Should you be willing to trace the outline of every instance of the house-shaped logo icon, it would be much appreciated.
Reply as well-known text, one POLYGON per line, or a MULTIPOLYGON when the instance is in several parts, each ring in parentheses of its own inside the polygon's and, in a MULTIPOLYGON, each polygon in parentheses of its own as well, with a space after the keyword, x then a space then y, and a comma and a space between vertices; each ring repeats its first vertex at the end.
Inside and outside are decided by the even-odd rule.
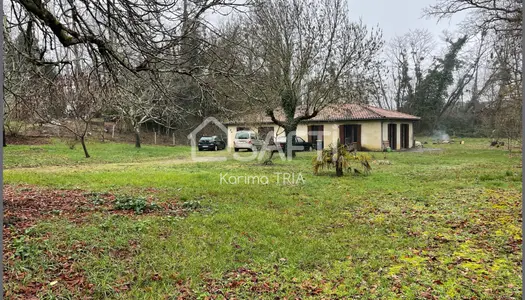
MULTIPOLYGON (((227 136, 228 132, 226 127, 219 121, 213 117, 208 117, 196 128, 187 136, 191 143, 191 152, 192 160, 197 161, 225 161, 228 159, 222 156, 220 157, 197 157, 198 144, 197 138, 197 134, 204 128, 209 124, 212 123, 216 126, 227 136)), ((227 151, 231 153, 231 149, 227 147, 227 151)))

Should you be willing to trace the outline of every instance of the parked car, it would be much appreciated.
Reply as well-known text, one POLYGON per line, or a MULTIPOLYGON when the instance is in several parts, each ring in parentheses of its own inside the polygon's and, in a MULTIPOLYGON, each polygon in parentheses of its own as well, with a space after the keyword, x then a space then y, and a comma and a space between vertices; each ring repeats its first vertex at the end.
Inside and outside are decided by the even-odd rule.
MULTIPOLYGON (((296 136, 294 136, 292 140, 292 144, 296 147, 303 148, 296 151, 310 151, 316 148, 314 146, 312 143, 304 141, 305 140, 300 137, 296 136)), ((275 139, 275 145, 280 148, 285 152, 287 139, 286 136, 280 136, 275 139)))
POLYGON ((259 139, 256 133, 252 131, 240 131, 236 133, 234 141, 234 148, 235 152, 237 152, 242 149, 245 149, 249 151, 259 150, 261 149, 263 145, 263 141, 259 139))
POLYGON ((226 144, 224 140, 219 136, 204 136, 199 139, 198 146, 199 151, 208 150, 218 151, 226 148, 226 144))

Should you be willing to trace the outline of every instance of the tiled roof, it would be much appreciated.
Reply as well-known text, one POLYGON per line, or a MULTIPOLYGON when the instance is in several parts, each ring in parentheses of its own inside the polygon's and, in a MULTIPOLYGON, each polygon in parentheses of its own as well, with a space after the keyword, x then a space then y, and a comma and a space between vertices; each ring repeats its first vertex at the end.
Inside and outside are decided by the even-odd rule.
MULTIPOLYGON (((363 120, 399 119, 400 120, 420 120, 420 118, 415 116, 400 112, 388 110, 367 105, 355 104, 333 104, 326 107, 313 118, 303 122, 323 122, 340 121, 363 120)), ((255 114, 257 115, 245 116, 241 118, 237 118, 225 122, 225 124, 237 124, 260 123, 272 123, 271 118, 263 114, 255 114)), ((280 109, 273 112, 278 120, 284 120, 284 117, 280 109)), ((304 111, 304 107, 297 107, 296 116, 300 115, 304 111)))

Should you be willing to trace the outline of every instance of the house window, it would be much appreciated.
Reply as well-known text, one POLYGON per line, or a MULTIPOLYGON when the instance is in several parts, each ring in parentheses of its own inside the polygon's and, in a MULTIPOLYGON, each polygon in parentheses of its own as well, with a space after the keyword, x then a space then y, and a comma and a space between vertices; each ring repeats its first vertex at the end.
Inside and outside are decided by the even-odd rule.
POLYGON ((350 146, 350 145, 354 145, 357 147, 357 151, 361 149, 361 125, 357 125, 351 124, 353 125, 341 125, 339 126, 340 132, 340 142, 345 145, 350 146))
POLYGON ((309 126, 308 127, 308 142, 311 143, 317 150, 317 144, 319 140, 320 144, 321 149, 324 148, 324 126, 322 125, 311 125, 309 126))

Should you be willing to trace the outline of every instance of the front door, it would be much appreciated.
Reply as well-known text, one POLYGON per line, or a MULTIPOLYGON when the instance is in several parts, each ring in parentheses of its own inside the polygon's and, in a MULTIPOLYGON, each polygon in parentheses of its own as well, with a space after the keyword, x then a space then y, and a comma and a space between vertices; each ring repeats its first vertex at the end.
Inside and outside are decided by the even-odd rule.
POLYGON ((401 133, 400 131, 401 137, 401 148, 405 149, 409 148, 409 125, 407 124, 401 124, 401 133))
POLYGON ((388 135, 389 145, 392 150, 398 149, 397 148, 397 124, 388 124, 388 135))
POLYGON ((340 130, 340 142, 343 144, 347 145, 347 146, 352 144, 355 143, 357 144, 357 150, 361 150, 361 125, 341 125, 339 126, 340 130))

